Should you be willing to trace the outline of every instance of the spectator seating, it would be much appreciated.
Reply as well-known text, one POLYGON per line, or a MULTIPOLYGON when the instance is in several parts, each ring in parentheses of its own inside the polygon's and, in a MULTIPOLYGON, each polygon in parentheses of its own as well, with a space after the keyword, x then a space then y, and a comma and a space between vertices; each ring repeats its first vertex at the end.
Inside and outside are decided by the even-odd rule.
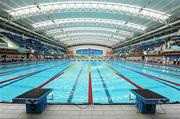
POLYGON ((54 46, 55 47, 48 45, 44 44, 37 39, 25 39, 19 36, 15 35, 14 35, 10 33, 1 32, 1 34, 2 34, 11 40, 19 46, 21 47, 30 48, 34 50, 39 53, 41 53, 50 54, 50 50, 53 50, 59 53, 60 54, 65 54, 66 52, 67 51, 63 49, 59 49, 54 46))

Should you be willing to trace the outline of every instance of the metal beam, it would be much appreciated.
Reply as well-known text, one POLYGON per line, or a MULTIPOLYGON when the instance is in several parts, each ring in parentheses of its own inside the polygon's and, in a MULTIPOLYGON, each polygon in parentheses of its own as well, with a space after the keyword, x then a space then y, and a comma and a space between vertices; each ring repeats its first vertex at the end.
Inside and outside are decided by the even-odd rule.
POLYGON ((0 20, 1 24, 0 22, 1 27, 5 29, 6 27, 6 30, 11 30, 11 31, 20 33, 31 37, 36 38, 44 42, 46 42, 54 45, 60 47, 67 48, 65 47, 68 47, 63 44, 59 44, 55 41, 53 41, 53 40, 38 33, 29 29, 14 22, 10 22, 6 19, 2 17, 0 17, 0 20))
MULTIPOLYGON (((121 47, 121 48, 129 45, 132 45, 132 43, 136 43, 142 41, 142 38, 145 42, 145 40, 150 40, 147 38, 148 39, 144 39, 144 38, 148 36, 155 37, 153 36, 159 34, 159 30, 160 31, 166 32, 165 31, 166 29, 170 29, 172 32, 173 26, 174 28, 178 27, 174 25, 180 24, 180 19, 178 20, 167 25, 165 25, 161 27, 157 28, 156 29, 146 33, 142 35, 136 37, 132 39, 127 41, 127 42, 122 43, 113 47, 113 49, 117 49, 121 47)), ((161 35, 163 33, 161 32, 160 32, 161 35)))
POLYGON ((98 44, 93 43, 95 44, 92 43, 90 44, 83 43, 85 44, 79 44, 68 46, 68 48, 76 46, 89 45, 100 46, 109 48, 113 48, 111 47, 106 45, 98 44))

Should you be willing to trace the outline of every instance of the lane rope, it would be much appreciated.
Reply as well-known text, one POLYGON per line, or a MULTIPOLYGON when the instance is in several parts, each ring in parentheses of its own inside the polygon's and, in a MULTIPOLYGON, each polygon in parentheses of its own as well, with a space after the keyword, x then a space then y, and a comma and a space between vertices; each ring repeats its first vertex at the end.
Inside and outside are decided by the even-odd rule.
POLYGON ((89 75, 89 79, 88 83, 89 81, 88 90, 88 104, 91 105, 93 104, 93 99, 92 88, 92 84, 91 71, 91 64, 88 64, 88 75, 89 73, 88 77, 89 75))
MULTIPOLYGON (((164 74, 173 76, 178 77, 180 77, 180 75, 176 74, 169 73, 160 71, 158 71, 151 69, 146 68, 148 67, 138 66, 136 64, 136 67, 142 68, 142 67, 147 70, 159 73, 163 73, 164 74)), ((130 66, 135 67, 135 66, 129 64, 130 66)))
MULTIPOLYGON (((160 80, 160 78, 152 76, 151 75, 142 73, 135 70, 133 70, 129 68, 122 66, 120 67, 122 67, 137 73, 147 77, 154 80, 159 82, 170 87, 175 89, 179 91, 180 91, 180 89, 171 85, 167 84, 170 83, 164 80, 160 80)), ((120 65, 119 64, 119 66, 120 66, 120 65)))
POLYGON ((38 86, 37 87, 37 88, 41 88, 48 84, 59 77, 60 76, 65 73, 64 71, 68 69, 69 68, 70 68, 74 65, 76 64, 73 64, 67 67, 61 71, 59 72, 51 78, 45 82, 38 86))
MULTIPOLYGON (((8 83, 4 85, 0 86, 0 88, 2 88, 9 85, 24 79, 31 76, 39 73, 47 70, 55 67, 55 66, 59 66, 60 65, 55 65, 53 66, 52 66, 48 68, 38 71, 29 73, 24 75, 19 76, 9 79, 1 81, 0 84, 7 83, 5 82, 10 82, 11 83, 8 83), (12 80, 16 80, 14 81, 12 80), (11 82, 9 81, 11 81, 13 82, 11 82), (19 80, 19 78, 20 78, 20 79, 19 80)), ((61 65, 63 65, 68 64, 66 63, 62 64, 61 65)))
MULTIPOLYGON (((159 80, 176 85, 176 86, 180 86, 180 84, 166 79, 160 78, 146 73, 143 73, 129 68, 124 66, 121 66, 122 67, 132 71, 138 73, 147 77, 149 77, 157 80, 159 80)), ((120 66, 120 65, 119 65, 120 66)))
POLYGON ((106 64, 105 66, 108 67, 115 72, 115 74, 119 76, 134 86, 138 89, 142 89, 144 88, 139 85, 135 83, 123 75, 118 72, 114 69, 106 64))

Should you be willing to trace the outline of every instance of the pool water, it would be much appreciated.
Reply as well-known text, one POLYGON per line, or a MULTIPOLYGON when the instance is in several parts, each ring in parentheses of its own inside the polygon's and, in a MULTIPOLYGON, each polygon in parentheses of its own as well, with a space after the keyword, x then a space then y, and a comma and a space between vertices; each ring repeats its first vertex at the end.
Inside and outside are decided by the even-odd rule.
POLYGON ((130 96, 131 94, 130 89, 142 88, 149 89, 158 93, 170 99, 170 102, 180 102, 180 69, 176 68, 161 66, 154 66, 132 62, 120 61, 74 61, 61 60, 57 61, 41 62, 20 64, 4 65, 0 65, 0 102, 11 102, 13 98, 21 94, 34 88, 52 88, 53 90, 48 97, 48 102, 55 103, 88 104, 90 99, 92 103, 104 104, 134 103, 134 100, 130 100, 130 96))

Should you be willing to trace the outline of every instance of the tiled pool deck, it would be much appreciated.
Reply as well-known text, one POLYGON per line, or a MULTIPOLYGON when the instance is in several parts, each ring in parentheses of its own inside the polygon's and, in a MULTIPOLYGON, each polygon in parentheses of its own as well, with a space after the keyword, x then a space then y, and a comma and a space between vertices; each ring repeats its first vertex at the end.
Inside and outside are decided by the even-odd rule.
POLYGON ((25 109, 25 105, 12 104, 0 103, 0 119, 180 119, 180 104, 174 104, 162 105, 162 107, 166 110, 166 114, 159 114, 163 112, 163 111, 158 104, 157 109, 157 113, 155 114, 142 114, 138 112, 134 105, 97 105, 89 106, 88 108, 84 108, 88 106, 84 105, 80 105, 78 106, 72 105, 48 105, 47 109, 41 114, 26 114, 25 109))

